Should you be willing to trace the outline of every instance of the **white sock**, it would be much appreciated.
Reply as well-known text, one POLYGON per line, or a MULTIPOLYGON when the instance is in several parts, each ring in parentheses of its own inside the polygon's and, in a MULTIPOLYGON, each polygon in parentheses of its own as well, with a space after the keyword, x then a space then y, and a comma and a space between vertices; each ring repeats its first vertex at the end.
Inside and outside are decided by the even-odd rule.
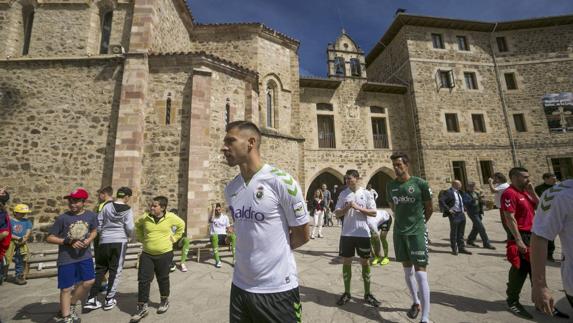
POLYGON ((416 271, 415 275, 417 280, 420 291, 422 303, 421 305, 422 309, 422 314, 421 321, 425 322, 429 322, 430 306, 430 290, 427 276, 427 272, 423 271, 416 271))
POLYGON ((405 280, 409 290, 411 294, 412 300, 414 304, 420 304, 420 301, 418 297, 418 287, 416 282, 415 275, 414 267, 412 266, 410 267, 403 267, 405 276, 405 280))

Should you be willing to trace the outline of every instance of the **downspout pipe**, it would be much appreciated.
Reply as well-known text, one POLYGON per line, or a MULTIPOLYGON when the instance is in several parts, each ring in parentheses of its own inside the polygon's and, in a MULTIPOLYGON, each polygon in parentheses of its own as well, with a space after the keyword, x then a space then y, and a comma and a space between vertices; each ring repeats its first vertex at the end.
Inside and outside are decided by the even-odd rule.
POLYGON ((493 40, 495 36, 494 34, 499 23, 495 23, 494 27, 490 35, 490 45, 491 55, 493 60, 494 68, 499 95, 500 97, 505 124, 508 134, 510 144, 512 159, 514 167, 518 166, 517 154, 515 141, 511 130, 509 118, 509 114, 506 101, 501 82, 501 76, 498 68, 497 61, 494 49, 494 44, 493 40))

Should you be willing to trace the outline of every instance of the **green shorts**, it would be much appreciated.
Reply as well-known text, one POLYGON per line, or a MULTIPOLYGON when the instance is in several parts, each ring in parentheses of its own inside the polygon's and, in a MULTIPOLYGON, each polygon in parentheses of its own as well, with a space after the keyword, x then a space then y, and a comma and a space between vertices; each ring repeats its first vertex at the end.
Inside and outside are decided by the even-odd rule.
POLYGON ((427 238, 427 232, 414 235, 406 235, 394 234, 393 239, 396 258, 396 261, 401 262, 410 262, 415 265, 422 266, 426 266, 429 264, 429 260, 427 238))

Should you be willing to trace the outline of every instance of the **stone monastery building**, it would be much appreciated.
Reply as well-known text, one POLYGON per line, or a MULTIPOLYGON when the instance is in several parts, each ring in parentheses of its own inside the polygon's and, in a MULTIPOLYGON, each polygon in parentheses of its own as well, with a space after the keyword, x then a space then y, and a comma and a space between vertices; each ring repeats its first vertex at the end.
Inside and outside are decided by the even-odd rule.
POLYGON ((553 171, 561 178, 573 175, 573 105, 567 105, 568 93, 573 92, 573 15, 494 23, 427 17, 400 13, 372 50, 365 54, 344 30, 327 49, 328 78, 300 77, 297 40, 259 23, 198 24, 184 0, 0 0, 0 184, 8 187, 17 201, 31 204, 38 223, 48 221, 67 207, 61 197, 77 186, 87 187, 95 201, 95 190, 105 185, 133 187, 135 208, 141 212, 152 196, 165 195, 187 221, 189 234, 196 236, 207 233, 207 210, 212 203, 223 201, 223 187, 239 170, 227 167, 220 152, 227 122, 242 119, 255 121, 264 133, 262 152, 265 160, 294 175, 307 195, 321 183, 340 184, 347 168, 355 168, 380 194, 378 205, 384 207, 385 183, 394 177, 389 156, 398 149, 411 155, 413 173, 427 179, 435 192, 448 187, 451 180, 474 181, 485 191, 488 177, 495 171, 506 173, 515 164, 528 168, 534 181, 540 183, 542 172, 553 171), (544 105, 541 98, 549 94, 558 98, 544 105))

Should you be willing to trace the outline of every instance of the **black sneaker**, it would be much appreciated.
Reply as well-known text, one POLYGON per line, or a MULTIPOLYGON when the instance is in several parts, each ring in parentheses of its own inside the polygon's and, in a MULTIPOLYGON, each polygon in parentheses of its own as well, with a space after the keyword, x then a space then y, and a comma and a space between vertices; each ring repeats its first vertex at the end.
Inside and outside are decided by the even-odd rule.
POLYGON ((420 304, 413 304, 406 314, 411 319, 415 319, 419 315, 420 309, 420 304))
POLYGON ((530 313, 526 311, 524 307, 518 302, 513 302, 515 303, 508 304, 508 308, 510 312, 519 317, 521 317, 527 319, 532 319, 533 317, 530 313))
POLYGON ((496 250, 496 247, 490 244, 486 245, 485 244, 484 248, 492 250, 496 250))
POLYGON ((161 314, 166 313, 169 307, 169 303, 168 298, 163 298, 162 297, 161 302, 157 310, 158 315, 159 314, 161 314))
POLYGON ((381 303, 371 294, 366 294, 364 297, 365 302, 366 302, 371 305, 375 307, 379 307, 381 303))
POLYGON ((350 294, 345 292, 345 294, 344 292, 338 301, 337 300, 337 305, 341 306, 344 305, 351 300, 351 296, 350 294))
POLYGON ((131 316, 130 323, 136 323, 138 322, 146 316, 148 315, 148 304, 146 303, 142 303, 144 304, 138 304, 138 308, 136 313, 131 316))
POLYGON ((463 254, 472 255, 472 252, 471 252, 466 249, 461 249, 460 248, 459 253, 463 254))
POLYGON ((478 246, 475 242, 471 241, 467 241, 467 242, 466 244, 470 246, 479 248, 479 244, 478 246))

